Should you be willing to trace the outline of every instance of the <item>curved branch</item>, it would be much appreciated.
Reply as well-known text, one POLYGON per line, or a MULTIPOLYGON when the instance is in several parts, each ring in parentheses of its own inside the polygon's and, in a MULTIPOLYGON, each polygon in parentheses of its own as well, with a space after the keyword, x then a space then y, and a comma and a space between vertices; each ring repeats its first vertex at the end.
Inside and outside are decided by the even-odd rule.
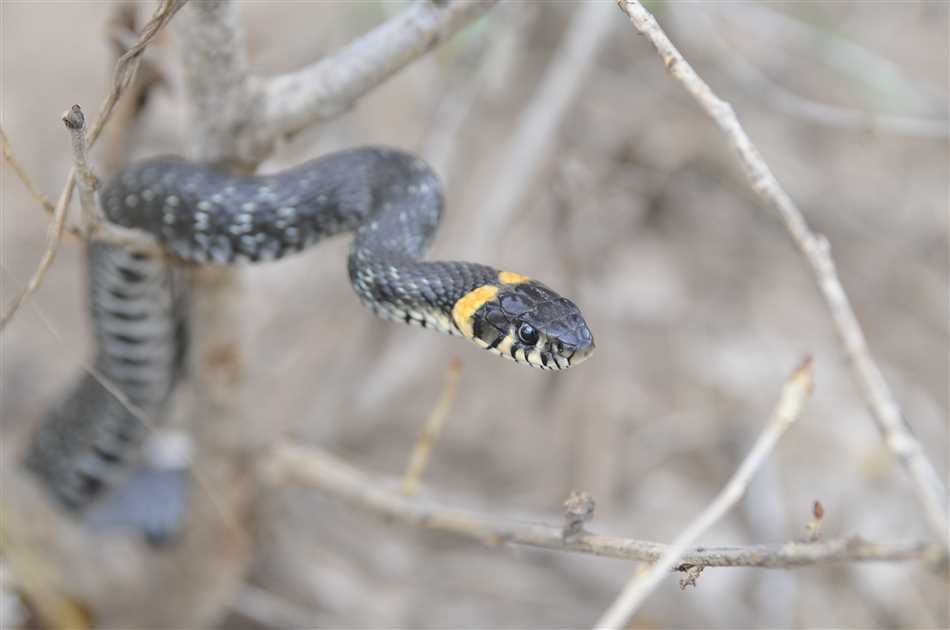
POLYGON ((277 138, 290 135, 317 121, 334 116, 348 109, 360 98, 404 67, 488 11, 497 0, 457 0, 442 3, 429 0, 419 0, 402 13, 354 41, 334 54, 299 70, 271 78, 255 80, 253 87, 260 101, 248 130, 252 135, 241 149, 242 158, 251 158, 270 146, 277 138))

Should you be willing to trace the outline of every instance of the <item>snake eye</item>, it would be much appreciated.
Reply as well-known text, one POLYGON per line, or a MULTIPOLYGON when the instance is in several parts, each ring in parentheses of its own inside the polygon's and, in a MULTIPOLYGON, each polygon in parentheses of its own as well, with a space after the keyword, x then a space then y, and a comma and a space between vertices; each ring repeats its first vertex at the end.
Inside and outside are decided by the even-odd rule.
POLYGON ((532 346, 538 343, 539 335, 536 329, 528 323, 520 323, 518 330, 518 336, 521 342, 527 345, 532 346))

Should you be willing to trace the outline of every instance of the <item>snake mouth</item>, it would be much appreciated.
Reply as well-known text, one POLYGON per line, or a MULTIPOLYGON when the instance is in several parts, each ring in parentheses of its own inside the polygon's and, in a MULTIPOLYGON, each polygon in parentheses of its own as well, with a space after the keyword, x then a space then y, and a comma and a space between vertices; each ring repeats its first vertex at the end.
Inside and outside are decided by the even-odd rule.
POLYGON ((505 336, 493 344, 486 344, 483 340, 475 339, 477 345, 487 349, 493 353, 516 363, 526 364, 539 369, 554 371, 562 371, 580 364, 593 354, 595 347, 593 340, 573 346, 560 345, 557 352, 546 349, 527 347, 513 340, 511 336, 505 336))
POLYGON ((590 342, 582 345, 576 349, 574 351, 568 359, 568 365, 571 367, 575 366, 585 361, 593 354, 596 347, 592 339, 590 342))
POLYGON ((556 367, 552 369, 565 369, 576 366, 583 362, 593 354, 595 347, 592 339, 588 342, 584 342, 576 346, 562 347, 560 352, 553 355, 554 362, 556 367))

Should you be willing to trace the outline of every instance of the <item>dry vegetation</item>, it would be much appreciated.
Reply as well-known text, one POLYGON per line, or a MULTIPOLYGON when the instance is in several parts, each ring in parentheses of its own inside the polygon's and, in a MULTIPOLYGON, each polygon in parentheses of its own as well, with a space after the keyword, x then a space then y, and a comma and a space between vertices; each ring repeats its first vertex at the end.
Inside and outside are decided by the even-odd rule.
MULTIPOLYGON (((914 484, 882 439, 855 383, 815 281, 779 219, 751 192, 730 146, 611 1, 607 20, 576 3, 505 4, 359 101, 355 107, 282 143, 261 168, 272 171, 333 150, 374 142, 415 150, 435 164, 447 183, 448 212, 432 256, 480 260, 543 279, 580 303, 598 341, 597 354, 578 369, 555 375, 512 365, 453 339, 375 319, 358 304, 345 278, 346 237, 292 259, 246 270, 238 311, 246 362, 237 421, 177 413, 199 432, 193 526, 176 549, 147 550, 136 537, 85 531, 57 515, 17 467, 17 455, 43 412, 75 376, 90 349, 76 239, 66 239, 43 285, 2 332, 3 532, 53 575, 46 580, 84 605, 107 627, 586 627, 597 620, 638 565, 629 561, 511 544, 488 544, 399 522, 305 485, 259 477, 263 452, 284 441, 325 450, 363 470, 396 480, 406 469, 417 437, 440 397, 454 356, 463 362, 455 398, 422 479, 422 501, 517 524, 561 527, 563 503, 572 490, 587 490, 597 503, 587 529, 603 534, 670 543, 703 510, 731 476, 765 424, 788 374, 806 354, 813 356, 815 391, 803 414, 758 471, 742 501, 696 544, 743 546, 805 540, 817 528, 822 541, 854 536, 885 544, 934 540, 914 484), (824 506, 820 527, 813 514, 816 499, 824 506)), ((946 484, 948 461, 948 75, 947 6, 941 2, 650 5, 669 36, 717 94, 732 104, 753 141, 812 227, 830 240, 841 278, 876 358, 927 458, 946 484)), ((685 592, 670 575, 634 617, 632 627, 948 627, 947 573, 918 560, 882 563, 841 563, 789 570, 710 568, 685 592)), ((21 164, 47 196, 55 199, 73 160, 58 116, 73 102, 92 112, 111 86, 107 24, 113 4, 7 3, 0 6, 3 127, 21 164)), ((251 71, 262 76, 289 71, 328 54, 406 7, 401 3, 241 3, 251 71)), ((175 30, 158 38, 145 58, 162 76, 133 131, 129 158, 189 150, 175 30)), ((46 242, 47 217, 4 164, 0 239, 4 309, 35 269, 46 242)), ((108 170, 97 147, 91 163, 108 170)))

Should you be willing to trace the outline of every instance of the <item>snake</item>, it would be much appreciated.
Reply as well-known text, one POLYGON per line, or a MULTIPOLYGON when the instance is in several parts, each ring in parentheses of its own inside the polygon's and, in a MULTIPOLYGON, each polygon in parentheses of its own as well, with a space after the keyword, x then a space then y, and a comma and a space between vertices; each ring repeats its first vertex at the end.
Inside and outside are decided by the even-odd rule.
POLYGON ((96 351, 93 366, 43 419, 34 434, 24 461, 62 507, 79 514, 125 479, 141 451, 147 428, 143 419, 161 414, 181 373, 188 335, 188 293, 183 264, 220 265, 273 261, 304 250, 335 234, 354 232, 347 265, 350 282, 359 300, 377 316, 461 337, 503 358, 545 370, 565 370, 590 358, 596 344, 579 306, 532 277, 472 262, 423 260, 441 221, 445 198, 439 177, 426 162, 411 153, 384 147, 364 147, 335 152, 274 174, 236 175, 217 165, 173 157, 156 157, 132 163, 116 173, 99 192, 100 204, 109 222, 150 233, 167 252, 165 257, 93 240, 87 247, 88 296, 96 351))

